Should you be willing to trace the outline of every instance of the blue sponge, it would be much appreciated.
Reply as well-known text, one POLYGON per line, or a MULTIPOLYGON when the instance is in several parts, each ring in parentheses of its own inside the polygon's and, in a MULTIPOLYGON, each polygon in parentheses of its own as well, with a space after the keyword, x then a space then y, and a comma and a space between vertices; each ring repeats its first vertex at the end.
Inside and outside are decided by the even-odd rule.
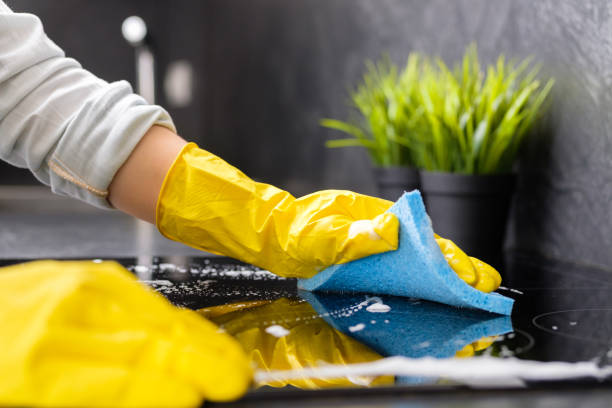
POLYGON ((367 257, 344 264, 330 266, 310 279, 299 279, 298 288, 310 291, 351 292, 385 294, 423 299, 459 307, 474 308, 504 315, 511 315, 514 300, 495 293, 485 293, 473 288, 461 280, 450 267, 440 250, 435 240, 430 220, 426 212, 420 193, 416 190, 402 196, 389 210, 398 217, 400 222, 399 245, 397 250, 367 257))

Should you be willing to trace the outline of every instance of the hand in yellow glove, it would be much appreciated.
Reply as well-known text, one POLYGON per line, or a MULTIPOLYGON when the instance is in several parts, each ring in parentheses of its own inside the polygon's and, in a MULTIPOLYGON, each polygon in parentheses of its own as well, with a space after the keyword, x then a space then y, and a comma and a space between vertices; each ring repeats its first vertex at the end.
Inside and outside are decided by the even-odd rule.
MULTIPOLYGON (((397 249, 399 222, 393 214, 385 212, 394 204, 390 201, 346 191, 331 190, 318 192, 296 199, 288 193, 270 185, 255 182, 235 168, 216 156, 191 143, 185 146, 166 175, 157 203, 156 224, 161 233, 166 237, 209 252, 229 256, 263 268, 282 276, 308 278, 330 265, 344 263, 373 254, 397 249)), ((496 289, 501 281, 498 273, 488 265, 474 258, 470 258, 450 241, 437 237, 437 241, 450 265, 465 282, 480 290, 488 292, 496 289)))
POLYGON ((282 276, 309 278, 329 265, 347 262, 373 254, 396 249, 398 245, 398 233, 399 223, 395 215, 384 212, 391 206, 388 201, 347 191, 328 190, 315 193, 297 199, 287 192, 270 185, 255 182, 224 161, 191 143, 185 146, 166 175, 157 203, 156 224, 163 236, 203 250, 232 257, 268 270, 282 276))
POLYGON ((140 283, 117 263, 39 261, 0 268, 0 325, 4 334, 0 338, 2 361, 0 365, 0 406, 199 406, 204 399, 225 400, 237 398, 245 392, 251 379, 251 372, 248 361, 237 342, 194 312, 176 308, 162 297, 140 283))
MULTIPOLYGON (((365 345, 333 328, 318 315, 309 303, 294 301, 284 298, 271 302, 258 301, 218 306, 202 309, 197 312, 216 323, 228 333, 235 337, 249 355, 253 364, 257 369, 266 371, 285 370, 296 370, 329 364, 340 365, 370 362, 383 358, 365 345), (286 332, 277 337, 265 330, 274 325, 281 326, 286 332)), ((375 378, 311 378, 256 384, 277 387, 289 385, 305 389, 314 389, 332 387, 352 387, 362 385, 386 385, 394 383, 394 376, 380 376, 375 378)))

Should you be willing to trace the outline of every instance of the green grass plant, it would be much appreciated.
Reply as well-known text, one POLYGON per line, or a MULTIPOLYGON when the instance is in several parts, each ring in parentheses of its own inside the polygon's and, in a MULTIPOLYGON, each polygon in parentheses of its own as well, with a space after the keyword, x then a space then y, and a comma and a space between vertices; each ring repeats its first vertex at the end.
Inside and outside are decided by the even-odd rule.
POLYGON ((349 138, 329 140, 325 145, 332 147, 363 146, 368 150, 374 164, 378 166, 414 166, 425 170, 472 174, 510 173, 523 141, 542 111, 544 103, 554 83, 552 79, 543 84, 538 78, 539 67, 531 65, 531 58, 519 62, 509 61, 502 55, 484 71, 479 61, 476 46, 470 45, 460 62, 451 70, 442 60, 428 58, 416 53, 411 53, 402 71, 386 57, 377 63, 369 62, 363 80, 351 94, 351 101, 362 117, 353 121, 322 119, 321 125, 350 134, 349 138))

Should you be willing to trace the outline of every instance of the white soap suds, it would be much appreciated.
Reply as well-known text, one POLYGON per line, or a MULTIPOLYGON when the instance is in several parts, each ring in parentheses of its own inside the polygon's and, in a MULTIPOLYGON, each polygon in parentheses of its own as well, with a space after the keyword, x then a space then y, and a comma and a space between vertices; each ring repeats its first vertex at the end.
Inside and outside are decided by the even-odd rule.
POLYGON ((348 234, 350 240, 359 235, 366 233, 370 239, 375 240, 379 240, 382 238, 374 231, 374 226, 372 220, 359 220, 351 223, 348 234))
POLYGON ((523 295, 525 293, 521 291, 516 289, 504 287, 505 286, 499 286, 498 289, 510 291, 510 292, 523 295))
POLYGON ((502 344, 500 347, 499 354, 501 357, 505 357, 505 358, 514 356, 515 354, 515 352, 513 351, 505 345, 502 344))
POLYGON ((283 327, 279 325, 273 325, 268 327, 264 330, 268 333, 278 338, 283 337, 289 334, 289 331, 283 327))
POLYGON ((241 278, 268 278, 283 279, 275 275, 268 271, 260 270, 226 270, 222 271, 217 274, 222 277, 241 278))
POLYGON ((160 263, 159 266, 159 270, 164 273, 170 273, 175 271, 177 267, 174 264, 170 263, 160 263))
POLYGON ((365 324, 361 323, 360 323, 353 326, 349 326, 349 331, 351 332, 355 332, 363 330, 365 328, 365 324))
POLYGON ((370 323, 372 324, 376 324, 376 321, 375 320, 371 320, 370 323))
POLYGON ((170 286, 174 285, 171 281, 159 279, 160 280, 144 280, 140 281, 148 285, 170 286))
POLYGON ((223 276, 232 277, 240 277, 241 275, 241 271, 223 271, 223 276))
POLYGON ((425 341, 415 346, 412 348, 419 349, 430 347, 430 345, 431 345, 429 341, 425 341))
POLYGON ((341 365, 329 365, 297 370, 257 371, 254 378, 257 383, 265 383, 314 378, 320 379, 331 378, 362 377, 387 375, 452 379, 464 383, 489 385, 494 381, 496 385, 507 383, 516 384, 517 380, 560 380, 582 378, 591 378, 602 379, 612 376, 612 366, 599 367, 595 362, 568 363, 564 362, 542 362, 509 358, 502 359, 488 356, 480 356, 467 359, 437 359, 430 357, 416 359, 404 357, 391 357, 368 363, 341 365))
POLYGON ((382 303, 373 303, 366 307, 366 311, 373 313, 386 313, 390 311, 391 307, 382 303))
POLYGON ((137 274, 144 274, 148 272, 149 272, 149 267, 144 265, 137 265, 133 267, 134 272, 137 274))
POLYGON ((351 376, 347 376, 347 380, 356 385, 363 386, 368 386, 372 383, 375 378, 373 377, 365 377, 351 376))

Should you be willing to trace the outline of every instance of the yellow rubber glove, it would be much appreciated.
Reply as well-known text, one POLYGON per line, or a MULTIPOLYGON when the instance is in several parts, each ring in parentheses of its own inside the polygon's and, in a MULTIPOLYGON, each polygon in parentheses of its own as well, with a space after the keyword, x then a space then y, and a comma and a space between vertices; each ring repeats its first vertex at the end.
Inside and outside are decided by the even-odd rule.
MULTIPOLYGON (((156 220, 157 227, 164 236, 202 250, 232 257, 268 270, 281 276, 308 278, 330 265, 344 263, 376 253, 397 249, 399 222, 394 215, 386 212, 393 202, 348 191, 333 190, 321 191, 296 199, 292 195, 273 186, 253 181, 237 169, 216 156, 190 143, 184 147, 166 175, 157 203, 156 220)), ((452 267, 461 279, 478 289, 487 292, 495 290, 501 282, 499 274, 490 266, 474 258, 469 258, 452 242, 436 236, 439 246, 452 267)))
POLYGON ((435 234, 435 238, 442 252, 450 266, 457 274, 460 278, 473 287, 484 292, 491 292, 497 289, 501 283, 501 276, 493 267, 475 258, 467 256, 464 252, 451 241, 435 234))
MULTIPOLYGON (((284 298, 271 302, 244 302, 201 309, 198 312, 218 325, 238 340, 250 357, 253 364, 257 369, 269 371, 278 370, 296 370, 329 364, 340 365, 375 361, 383 358, 368 347, 333 328, 317 314, 309 303, 294 301, 284 298), (274 325, 278 325, 287 331, 280 337, 276 337, 265 330, 274 325)), ((305 389, 314 389, 332 387, 348 387, 394 384, 394 376, 381 376, 374 378, 313 378, 257 384, 278 387, 289 385, 305 389)))
POLYGON ((0 406, 200 406, 203 399, 228 400, 241 396, 249 385, 252 375, 248 360, 237 342, 195 312, 176 308, 161 296, 137 281, 129 272, 116 263, 39 261, 0 268, 0 325, 4 334, 0 337, 0 406))
POLYGON ((373 254, 397 249, 399 223, 394 214, 384 212, 391 206, 388 201, 347 191, 330 190, 317 192, 297 199, 287 192, 270 185, 256 182, 218 157, 190 143, 182 150, 166 175, 157 203, 156 226, 165 237, 209 252, 229 256, 260 267, 282 276, 306 278, 311 277, 329 265, 343 263, 373 254))

